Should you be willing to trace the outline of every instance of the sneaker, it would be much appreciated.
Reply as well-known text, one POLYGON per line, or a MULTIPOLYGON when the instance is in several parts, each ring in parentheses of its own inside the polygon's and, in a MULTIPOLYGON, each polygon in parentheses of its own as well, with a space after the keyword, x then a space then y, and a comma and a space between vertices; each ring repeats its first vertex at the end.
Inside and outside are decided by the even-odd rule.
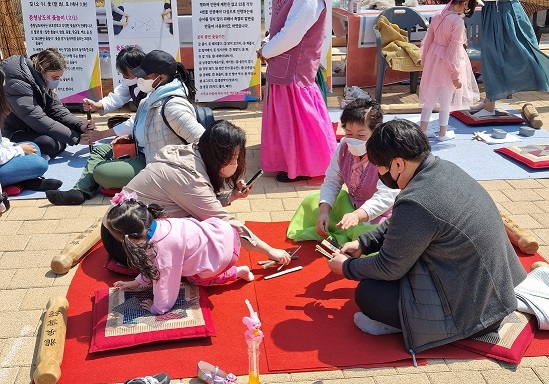
POLYGON ((425 134, 427 138, 432 138, 436 137, 436 132, 432 129, 430 128, 432 127, 428 127, 428 129, 423 133, 425 134))
POLYGON ((199 361, 197 365, 197 378, 204 382, 208 384, 237 384, 237 378, 233 373, 228 373, 209 363, 204 361, 199 361))
POLYGON ((436 137, 436 140, 441 142, 444 141, 450 140, 455 138, 455 132, 451 130, 448 130, 444 136, 440 136, 440 135, 436 137))
POLYGON ((152 376, 146 376, 141 378, 137 378, 131 379, 125 382, 125 384, 169 384, 170 382, 170 378, 167 374, 163 373, 159 373, 159 374, 152 376))

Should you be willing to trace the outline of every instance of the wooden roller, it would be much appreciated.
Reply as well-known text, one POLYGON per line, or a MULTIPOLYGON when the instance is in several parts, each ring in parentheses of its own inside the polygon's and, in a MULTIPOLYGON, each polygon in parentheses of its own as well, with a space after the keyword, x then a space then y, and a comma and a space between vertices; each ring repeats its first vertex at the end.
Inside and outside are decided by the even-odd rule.
MULTIPOLYGON (((421 113, 422 109, 418 104, 382 104, 381 108, 384 114, 404 114, 421 113)), ((438 112, 438 109, 433 110, 438 112)))
POLYGON ((539 248, 539 244, 534 236, 514 222, 509 218, 505 215, 500 213, 508 236, 512 244, 517 246, 523 253, 530 254, 535 254, 539 248))
POLYGON ((57 383, 61 375, 61 371, 60 367, 63 357, 67 326, 67 311, 69 304, 67 300, 64 296, 57 296, 50 299, 46 307, 43 317, 42 327, 40 336, 36 363, 37 367, 33 375, 34 384, 53 384, 57 383))
POLYGON ((51 270, 58 274, 66 274, 72 267, 78 263, 86 252, 97 243, 101 240, 101 226, 102 218, 99 218, 96 222, 89 227, 63 249, 60 254, 54 257, 51 262, 51 270))
POLYGON ((538 129, 542 127, 543 123, 539 114, 536 108, 530 103, 527 103, 523 105, 522 110, 523 114, 533 128, 538 129))

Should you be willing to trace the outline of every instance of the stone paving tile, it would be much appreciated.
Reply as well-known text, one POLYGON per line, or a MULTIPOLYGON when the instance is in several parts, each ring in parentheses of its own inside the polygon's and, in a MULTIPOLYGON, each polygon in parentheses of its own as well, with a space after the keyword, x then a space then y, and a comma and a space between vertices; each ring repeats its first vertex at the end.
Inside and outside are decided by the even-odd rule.
POLYGON ((418 373, 441 372, 447 372, 451 370, 443 359, 428 359, 428 365, 421 365, 416 367, 412 366, 406 367, 396 367, 395 369, 398 374, 413 373, 418 373))
POLYGON ((512 215, 511 220, 519 226, 525 229, 541 228, 544 226, 541 224, 530 215, 522 215, 518 214, 520 215, 512 215))
POLYGON ((546 228, 542 229, 532 229, 531 232, 533 232, 536 237, 536 238, 540 240, 540 245, 549 245, 549 229, 544 229, 546 228))
POLYGON ((45 212, 43 218, 46 219, 65 219, 70 218, 79 217, 80 214, 84 206, 55 206, 50 204, 50 205, 45 206, 45 212))
POLYGON ((10 209, 7 213, 4 213, 2 217, 5 216, 5 220, 10 221, 28 221, 39 220, 44 218, 44 210, 39 208, 23 206, 16 209, 10 209))
POLYGON ((444 359, 449 368, 453 371, 475 371, 496 370, 500 368, 498 362, 492 359, 467 360, 455 359, 444 359))
POLYGON ((479 181, 480 184, 488 191, 495 190, 500 191, 510 189, 514 189, 507 181, 503 180, 489 180, 485 181, 479 181))
POLYGON ((280 211, 278 212, 272 212, 270 213, 271 221, 275 222, 284 221, 289 221, 293 218, 294 212, 286 211, 280 211))
POLYGON ((462 372, 445 372, 427 373, 427 376, 432 384, 452 384, 456 383, 471 384, 487 384, 480 371, 464 371, 462 372))
POLYGON ((7 367, 20 366, 31 366, 33 361, 37 338, 33 336, 27 337, 9 338, 7 347, 0 357, 0 361, 2 365, 2 368, 7 367))
POLYGON ((59 224, 60 220, 41 220, 37 221, 24 221, 22 225, 18 228, 17 234, 26 235, 41 234, 45 234, 54 233, 56 228, 59 224))
POLYGON ((334 371, 328 371, 310 372, 306 372, 290 373, 290 379, 292 382, 297 381, 309 380, 311 381, 315 380, 338 379, 343 379, 344 377, 342 370, 336 370, 334 371))
POLYGON ((521 202, 525 201, 528 202, 533 201, 542 200, 541 196, 535 192, 537 190, 531 189, 516 189, 512 190, 507 190, 501 191, 504 195, 508 197, 511 201, 516 202, 521 202))
MULTIPOLYGON (((13 313, 5 312, 0 312, 0 323, 2 326, 0 329, 0 338, 16 338, 37 336, 37 332, 41 316, 43 312, 42 310, 30 310, 26 311, 18 311, 15 317, 13 313)), ((3 353, 8 353, 7 349, 3 348, 3 353)))
POLYGON ((0 235, 0 251, 23 251, 27 245, 29 241, 29 237, 26 235, 14 235, 10 236, 0 235))
POLYGON ((254 200, 250 201, 250 204, 252 212, 264 212, 279 211, 284 210, 283 205, 281 199, 276 199, 268 198, 261 201, 254 200))
POLYGON ((26 293, 27 289, 16 289, 12 290, 0 290, 0 312, 11 312, 12 314, 16 311, 20 309, 20 305, 26 293))
POLYGON ((26 268, 20 269, 15 270, 15 274, 11 280, 7 288, 10 289, 29 288, 42 287, 47 287, 52 286, 55 278, 56 274, 52 272, 49 268, 46 271, 43 267, 37 268, 30 268, 26 268))
POLYGON ((374 377, 374 382, 377 384, 431 384, 428 377, 426 373, 420 373, 416 374, 408 374, 388 376, 378 376, 374 377))
POLYGON ((547 366, 543 366, 545 367, 533 367, 533 370, 541 381, 545 384, 549 384, 549 367, 547 366))
POLYGON ((530 213, 533 214, 540 213, 542 212, 549 213, 549 201, 536 201, 532 203, 538 208, 538 211, 536 212, 530 213))
POLYGON ((20 228, 25 222, 26 221, 20 221, 12 220, 14 221, 9 221, 5 220, 7 221, 0 221, 0 233, 3 235, 12 235, 17 234, 20 228))
POLYGON ((489 195, 491 196, 494 201, 494 202, 498 203, 503 202, 508 202, 512 200, 506 195, 505 191, 495 190, 488 190, 489 195))
POLYGON ((38 309, 45 310, 47 304, 50 299, 56 296, 66 296, 68 290, 68 286, 52 286, 49 287, 32 288, 25 290, 25 294, 21 302, 20 310, 33 310, 38 309))
POLYGON ((60 252, 54 250, 44 251, 36 251, 5 252, 0 258, 0 269, 22 269, 30 267, 45 267, 49 268, 51 263, 51 259, 60 252))
MULTIPOLYGON (((54 233, 71 233, 69 234, 79 233, 83 232, 96 222, 98 217, 102 217, 97 215, 92 217, 79 217, 71 219, 59 220, 59 224, 54 228, 54 233)), ((104 206, 103 209, 105 210, 108 208, 104 206)))
POLYGON ((31 372, 31 368, 30 366, 26 366, 24 367, 20 367, 15 381, 14 384, 28 384, 29 382, 32 378, 31 372))
POLYGON ((512 202, 502 202, 498 204, 503 206, 506 210, 512 214, 524 214, 539 213, 539 209, 534 202, 523 201, 519 202, 515 202, 511 201, 512 202))
POLYGON ((534 189, 539 188, 542 186, 537 179, 519 179, 517 180, 509 180, 507 181, 513 188, 518 189, 534 189))
MULTIPOLYGON (((1 383, 10 384, 15 383, 16 378, 19 371, 19 367, 12 367, 10 368, 0 368, 0 381, 1 383)), ((28 384, 28 380, 27 379, 27 384, 28 384)))
POLYGON ((26 251, 35 250, 60 250, 64 248, 68 241, 68 239, 74 234, 37 234, 32 236, 25 249, 26 251))
POLYGON ((541 384, 542 382, 537 376, 535 372, 530 368, 522 368, 514 371, 512 370, 508 370, 486 371, 480 372, 488 384, 499 384, 503 383, 524 384, 541 384))

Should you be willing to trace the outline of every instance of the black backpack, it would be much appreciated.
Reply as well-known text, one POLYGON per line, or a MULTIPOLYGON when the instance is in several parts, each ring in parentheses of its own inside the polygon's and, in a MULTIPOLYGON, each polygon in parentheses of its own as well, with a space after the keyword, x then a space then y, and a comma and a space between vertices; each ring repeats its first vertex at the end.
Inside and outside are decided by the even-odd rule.
MULTIPOLYGON (((206 130, 214 121, 214 117, 213 113, 212 108, 193 105, 195 110, 197 120, 206 130)), ((162 104, 161 111, 161 115, 164 122, 171 130, 175 132, 171 127, 167 120, 165 116, 165 111, 164 113, 166 103, 173 97, 183 97, 185 96, 171 95, 164 98, 162 104)), ((182 139, 185 144, 189 144, 183 138, 182 139)), ((176 132, 177 137, 178 136, 176 132)))

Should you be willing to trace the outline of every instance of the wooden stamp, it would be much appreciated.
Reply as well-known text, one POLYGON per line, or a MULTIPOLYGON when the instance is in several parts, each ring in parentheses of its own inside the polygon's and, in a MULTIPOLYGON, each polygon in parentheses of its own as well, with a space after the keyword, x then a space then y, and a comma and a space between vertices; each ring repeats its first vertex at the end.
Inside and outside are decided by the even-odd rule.
POLYGON ((61 371, 60 367, 63 357, 67 326, 67 311, 69 304, 67 300, 64 296, 57 296, 50 299, 47 304, 44 314, 40 336, 36 363, 37 367, 33 375, 34 382, 37 384, 53 384, 57 383, 61 375, 61 371))

